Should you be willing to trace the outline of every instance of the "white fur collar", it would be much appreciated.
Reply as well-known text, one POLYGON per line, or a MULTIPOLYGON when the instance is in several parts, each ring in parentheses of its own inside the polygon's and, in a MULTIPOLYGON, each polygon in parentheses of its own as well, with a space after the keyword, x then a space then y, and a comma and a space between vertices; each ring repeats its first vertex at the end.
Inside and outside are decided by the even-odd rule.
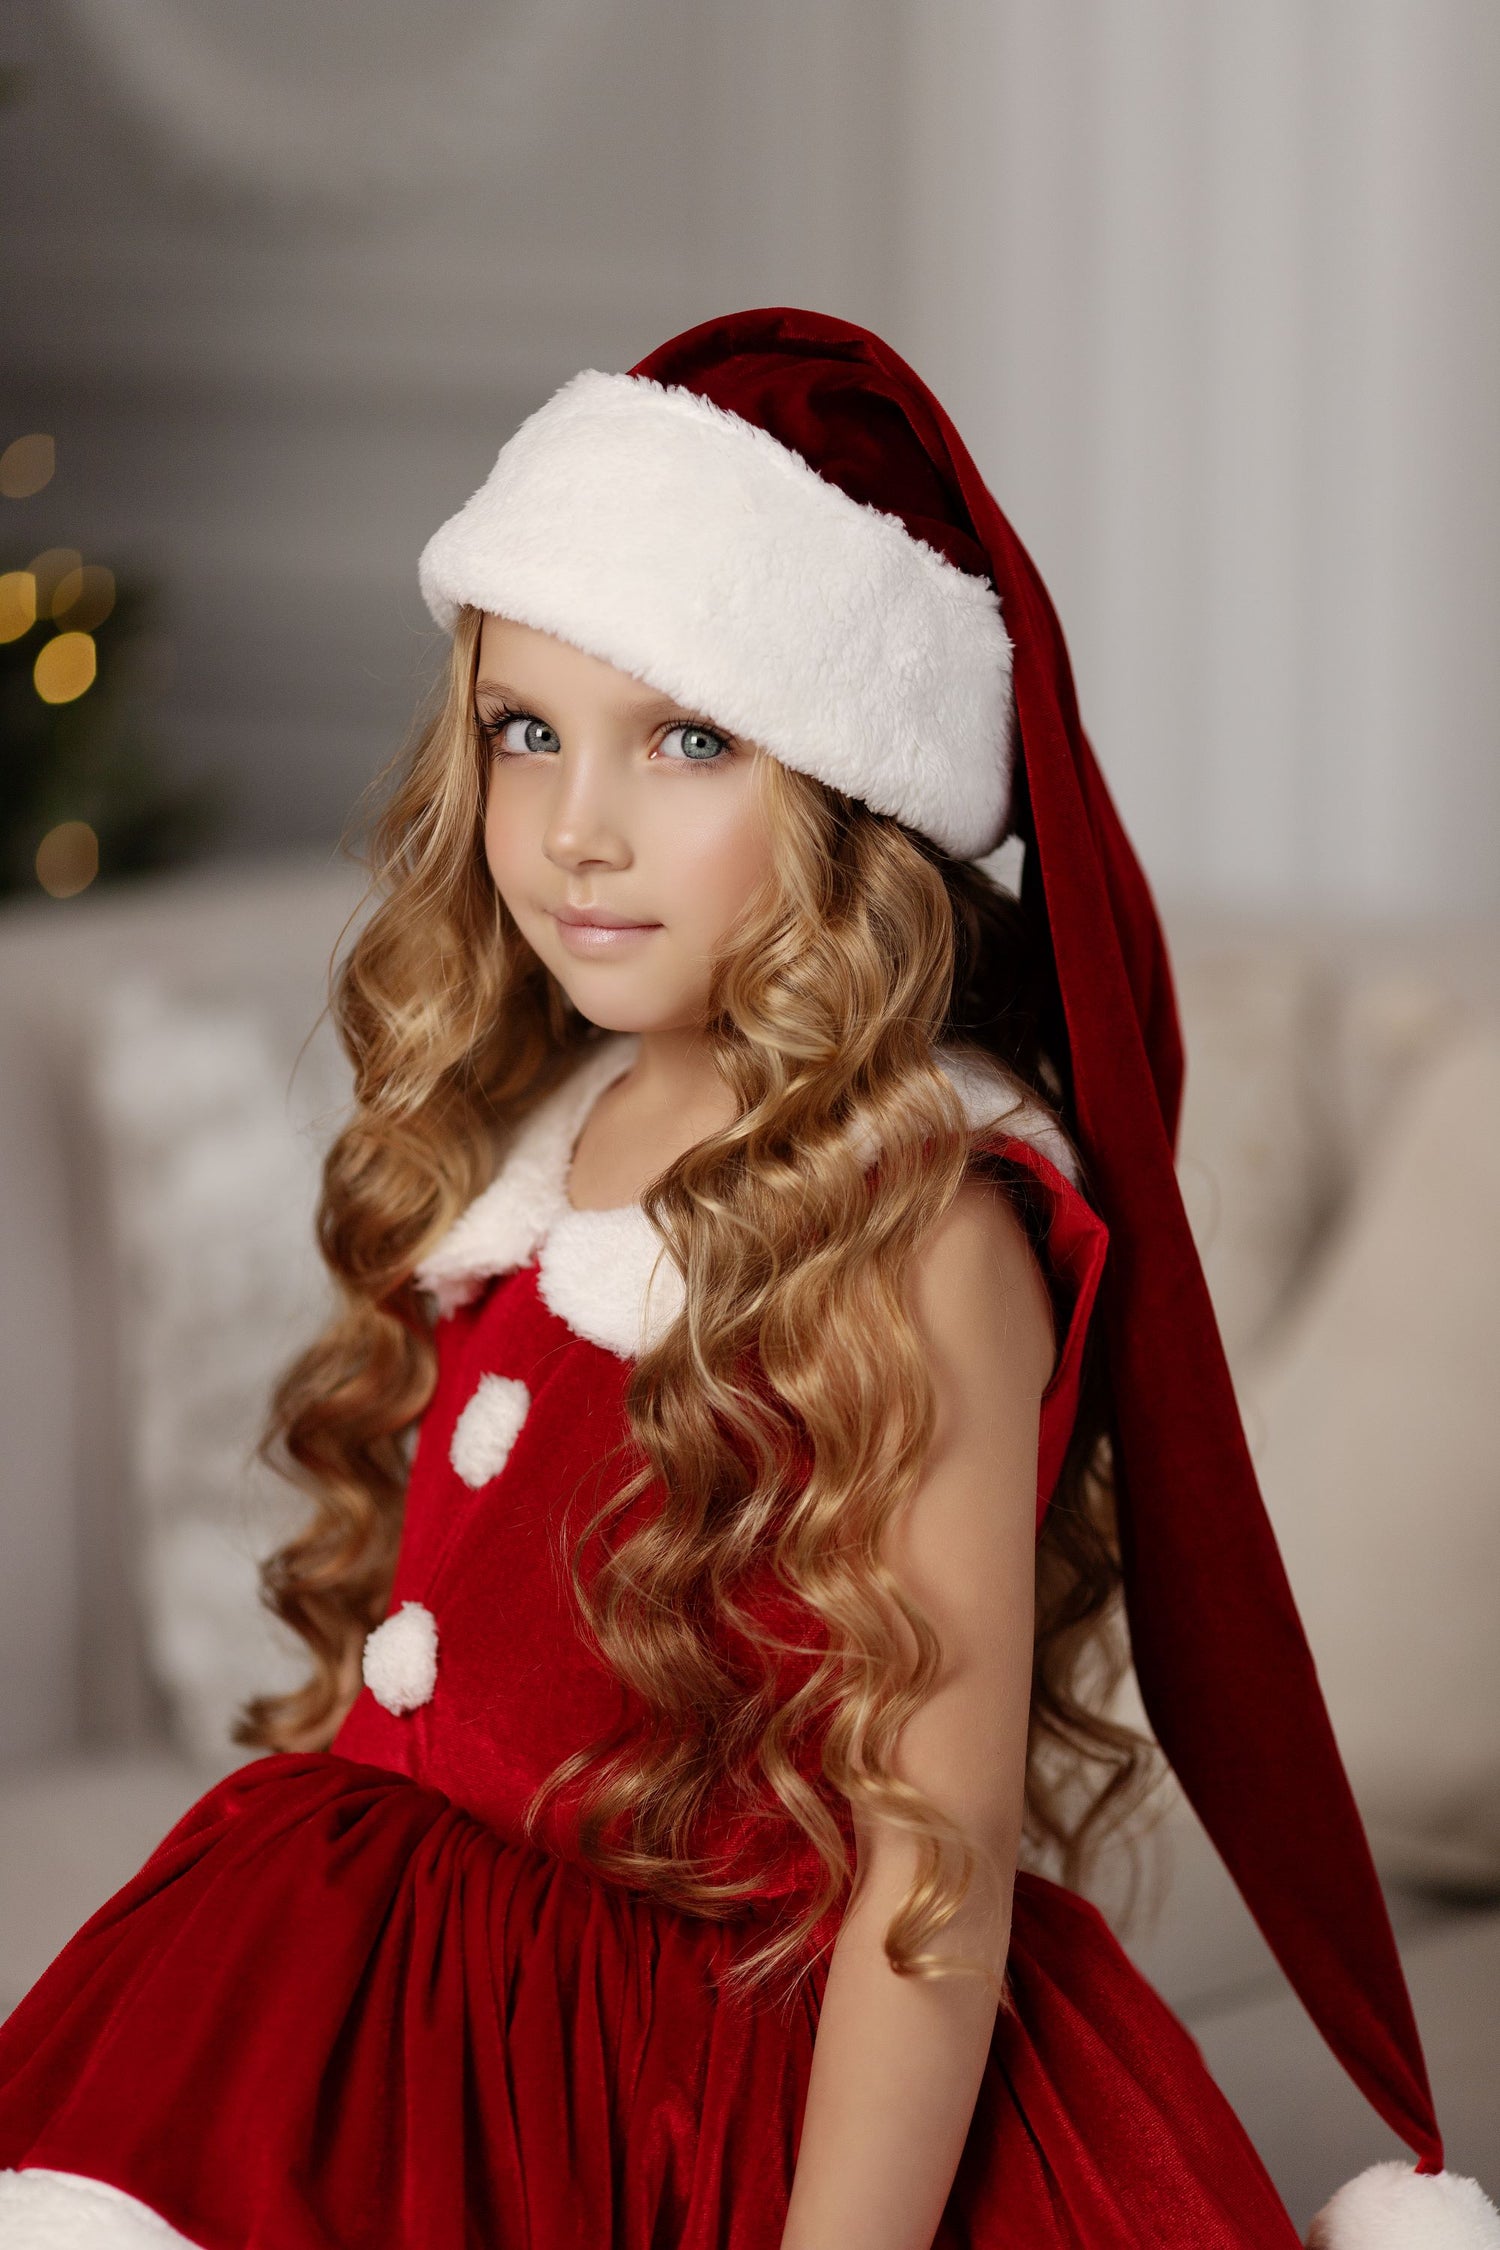
MULTIPOLYGON (((524 1122, 496 1176, 415 1270, 417 1283, 434 1296, 440 1318, 470 1300, 487 1280, 538 1259, 538 1288, 546 1304, 579 1335, 627 1359, 655 1343, 676 1318, 683 1304, 683 1278, 641 1204, 576 1211, 568 1201, 567 1184, 574 1146, 595 1100, 630 1067, 639 1044, 635 1035, 617 1034, 602 1040, 524 1122)), ((975 1131, 1003 1121, 1014 1136, 1029 1141, 1069 1178, 1077 1177, 1072 1151, 1046 1110, 1017 1094, 1002 1074, 963 1054, 938 1053, 937 1060, 957 1092, 975 1131)))

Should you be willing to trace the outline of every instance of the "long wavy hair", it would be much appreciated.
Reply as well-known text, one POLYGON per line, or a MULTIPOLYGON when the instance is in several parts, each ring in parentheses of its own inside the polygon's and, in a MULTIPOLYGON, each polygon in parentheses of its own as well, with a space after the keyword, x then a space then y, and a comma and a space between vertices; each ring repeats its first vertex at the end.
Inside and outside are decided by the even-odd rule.
MULTIPOLYGON (((631 1370, 621 1481, 566 1552, 582 1627, 632 1694, 635 1723, 565 1760, 534 1795, 528 1826, 564 1787, 580 1791, 579 1849, 597 1870, 687 1912, 721 1919, 744 1911, 754 1878, 707 1864, 698 1841, 712 1807, 747 1806, 813 1844, 821 1878, 798 1910, 736 1953, 727 1981, 756 1986, 799 1969, 807 1937, 853 1882, 850 1845, 828 1797, 910 1833, 917 1872, 884 1942, 893 1969, 914 1975, 995 1974, 988 1964, 932 1949, 989 1862, 975 1841, 891 1770, 895 1739, 940 1669, 938 1634, 883 1559, 885 1530, 919 1479, 934 1422, 933 1387, 907 1291, 913 1256, 974 1162, 965 1116, 933 1053, 941 1042, 982 1050, 1022 1089, 1059 1107, 1060 1082, 1041 1046, 1039 977, 1018 906, 981 874, 900 825, 767 757, 760 771, 776 836, 775 874, 734 930, 714 975, 708 1036, 738 1115, 673 1162, 642 1198, 686 1280, 683 1314, 631 1370), (769 1582, 793 1600, 802 1631, 780 1635, 754 1594, 769 1582)), ((363 1637, 385 1614, 399 1541, 411 1437, 434 1384, 432 1314, 412 1279, 417 1261, 491 1175, 515 1127, 598 1036, 522 938, 490 880, 483 848, 485 749, 472 702, 480 615, 462 613, 444 691, 391 788, 373 834, 373 905, 338 966, 332 1008, 354 1072, 354 1110, 327 1157, 317 1231, 340 1297, 336 1317, 279 1382, 263 1450, 313 1496, 311 1521, 264 1566, 263 1596, 314 1658, 305 1686, 248 1705, 237 1739, 273 1750, 326 1747, 358 1690, 363 1637)), ((1086 1379, 1083 1410, 1038 1543, 1033 1680, 1025 1796, 1025 1856, 1076 1883, 1101 1835, 1140 1800, 1151 1778, 1145 1742, 1105 1713, 1126 1665, 1107 1435, 1095 1381, 1086 1379)), ((1019 1171, 1007 1182, 1028 1225, 1039 1222, 1019 1171)))

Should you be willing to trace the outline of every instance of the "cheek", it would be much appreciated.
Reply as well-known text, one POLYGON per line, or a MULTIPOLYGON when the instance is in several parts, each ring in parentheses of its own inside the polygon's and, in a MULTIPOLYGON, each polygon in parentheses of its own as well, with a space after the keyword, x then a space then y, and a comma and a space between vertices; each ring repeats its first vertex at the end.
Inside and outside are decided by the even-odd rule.
POLYGON ((757 792, 749 780, 721 784, 717 778, 692 785, 708 802, 682 805, 683 820, 671 823, 673 834, 663 836, 663 864, 669 868, 679 915, 692 922, 696 935, 711 937, 730 924, 770 871, 772 860, 768 828, 757 792))
POLYGON ((492 878, 501 895, 509 905, 534 854, 533 842, 528 835, 524 801, 527 792, 505 791, 492 785, 488 790, 484 830, 485 854, 492 878))

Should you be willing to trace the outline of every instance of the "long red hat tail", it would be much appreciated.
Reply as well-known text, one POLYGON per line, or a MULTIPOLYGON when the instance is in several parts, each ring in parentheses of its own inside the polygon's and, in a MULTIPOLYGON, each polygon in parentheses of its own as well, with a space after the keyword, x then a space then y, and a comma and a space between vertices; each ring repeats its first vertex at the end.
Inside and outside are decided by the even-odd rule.
POLYGON ((1218 1330, 1176 1182, 1173 1154, 1182 1059, 1170 975, 1155 906, 1081 728, 1064 636, 1039 576, 943 410, 904 360, 867 330, 813 313, 771 307, 708 323, 667 343, 631 372, 690 389, 768 430, 860 501, 893 512, 954 562, 992 577, 1012 641, 1019 752, 1015 818, 1028 847, 1025 892, 1054 961, 1075 1130, 1111 1240, 1103 1303, 1129 1620, 1142 1697, 1163 1748, 1277 1958, 1332 2050, 1380 2114, 1432 2170, 1443 2161, 1423 2055, 1380 1887, 1244 1439, 1218 1330))

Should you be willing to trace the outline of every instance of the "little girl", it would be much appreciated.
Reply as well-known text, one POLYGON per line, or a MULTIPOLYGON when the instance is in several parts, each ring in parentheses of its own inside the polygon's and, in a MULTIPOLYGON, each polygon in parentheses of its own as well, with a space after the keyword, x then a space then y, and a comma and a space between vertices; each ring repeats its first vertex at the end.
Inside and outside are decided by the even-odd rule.
POLYGON ((1140 1683, 1159 1738, 1295 1986, 1355 2080, 1420 2161, 1380 2165, 1335 2195, 1313 2235, 1328 2250, 1500 2243, 1500 2221, 1475 2184, 1448 2176, 1383 1904, 1253 1479, 1171 1168, 1180 1052, 1155 912, 1080 730, 1062 637, 1039 579, 935 400, 878 338, 834 319, 772 309, 707 323, 622 375, 580 374, 526 423, 421 558, 424 595, 453 642, 446 694, 383 816, 379 905, 347 953, 336 1003, 357 1100, 328 1161, 319 1230, 343 1309, 280 1387, 276 1429, 316 1511, 266 1581, 314 1661, 302 1691, 252 1707, 243 1739, 267 1752, 210 1791, 48 1970, 0 2036, 0 2244, 91 2250, 1125 2250, 1295 2250, 1289 2217, 1191 2041, 1079 1896, 1017 1861, 1045 1858, 1066 1877, 1140 1780, 1139 1745, 1092 1709, 1122 1579, 1140 1683), (1009 836, 1023 851, 1019 904, 975 865, 1009 836))

